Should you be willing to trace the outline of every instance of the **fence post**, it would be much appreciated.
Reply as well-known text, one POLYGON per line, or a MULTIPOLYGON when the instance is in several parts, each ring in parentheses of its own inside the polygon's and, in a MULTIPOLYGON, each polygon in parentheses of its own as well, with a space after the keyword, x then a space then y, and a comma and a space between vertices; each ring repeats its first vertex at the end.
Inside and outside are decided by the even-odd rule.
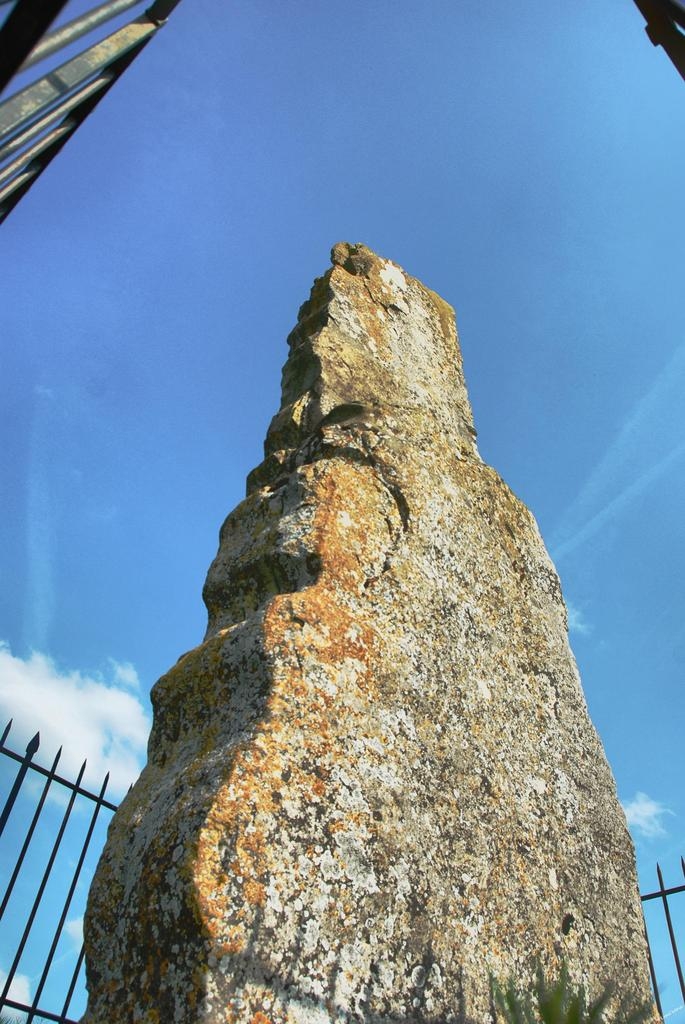
MULTIPOLYGON (((19 770, 0 816, 0 837, 2 834, 32 759, 39 747, 40 743, 40 735, 38 731, 29 742, 26 748, 25 756, 21 761, 19 770)), ((13 719, 10 719, 0 739, 0 749, 4 750, 4 742, 11 728, 13 719)))
POLYGON ((665 889, 662 872, 659 864, 657 862, 657 872, 661 893, 660 893, 667 925, 675 964, 683 1000, 685 1002, 685 985, 671 917, 670 910, 668 903, 668 897, 669 893, 665 889))

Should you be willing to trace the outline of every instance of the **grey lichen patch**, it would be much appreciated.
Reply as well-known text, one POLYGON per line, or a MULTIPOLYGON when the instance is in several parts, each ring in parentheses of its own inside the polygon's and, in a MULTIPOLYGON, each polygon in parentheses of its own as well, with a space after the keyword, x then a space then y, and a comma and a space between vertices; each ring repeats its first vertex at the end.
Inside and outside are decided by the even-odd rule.
POLYGON ((626 994, 647 998, 648 976, 632 849, 604 754, 590 722, 569 644, 559 582, 531 515, 478 455, 451 307, 398 267, 362 246, 339 243, 290 336, 281 407, 269 428, 264 461, 249 477, 248 496, 227 518, 204 589, 210 619, 205 639, 156 684, 148 766, 115 818, 91 894, 86 933, 90 1001, 84 1024, 333 1024, 465 1024, 491 1024, 490 975, 531 977, 539 956, 551 971, 565 957, 574 977, 596 992, 608 977, 620 977, 626 994))

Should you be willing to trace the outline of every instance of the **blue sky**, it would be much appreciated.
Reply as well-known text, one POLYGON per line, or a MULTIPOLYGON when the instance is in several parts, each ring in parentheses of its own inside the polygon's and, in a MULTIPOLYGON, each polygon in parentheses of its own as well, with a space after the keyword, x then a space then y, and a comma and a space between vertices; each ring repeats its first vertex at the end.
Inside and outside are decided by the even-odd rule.
POLYGON ((201 589, 223 518, 243 496, 246 473, 260 461, 262 439, 277 405, 286 336, 334 241, 361 241, 405 267, 455 306, 481 452, 534 513, 560 573, 570 612, 571 636, 592 716, 605 745, 635 837, 643 887, 652 887, 657 857, 675 883, 683 844, 682 667, 685 651, 683 510, 685 343, 682 310, 682 170, 685 159, 685 86, 663 53, 650 45, 632 0, 574 3, 378 2, 225 4, 183 0, 172 18, 3 225, 0 378, 2 521, 0 528, 0 710, 27 736, 40 727, 46 756, 63 740, 97 772, 112 764, 120 791, 144 750, 149 686, 205 631, 201 589))

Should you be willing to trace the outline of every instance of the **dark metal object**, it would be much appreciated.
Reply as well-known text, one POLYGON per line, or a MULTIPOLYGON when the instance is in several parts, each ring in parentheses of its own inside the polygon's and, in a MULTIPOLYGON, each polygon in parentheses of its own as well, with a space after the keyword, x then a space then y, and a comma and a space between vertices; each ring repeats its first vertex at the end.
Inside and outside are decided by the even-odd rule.
POLYGON ((17 0, 14 8, 8 16, 0 33, 0 92, 2 92, 32 50, 57 16, 66 5, 67 0, 41 0, 40 4, 32 0, 17 0))
POLYGON ((661 896, 672 950, 682 996, 685 1002, 685 984, 679 956, 666 892, 664 886, 662 871, 657 862, 657 874, 661 890, 661 896))
POLYGON ((59 827, 15 952, 14 958, 0 996, 0 1011, 6 1008, 27 1013, 27 1024, 40 1017, 62 1024, 78 1024, 69 1015, 69 1009, 83 963, 84 953, 82 945, 73 969, 61 1013, 57 1013, 39 1004, 72 903, 101 809, 115 810, 117 805, 104 797, 110 774, 105 777, 98 795, 81 785, 86 765, 85 760, 76 780, 72 781, 57 774, 62 748, 57 753, 50 769, 33 762, 40 743, 38 733, 28 745, 24 756, 5 746, 12 724, 10 720, 0 739, 0 754, 18 763, 18 770, 0 818, 3 824, 7 822, 28 771, 44 777, 45 781, 0 907, 0 919, 4 912, 22 868, 51 786, 56 784, 70 791, 70 797, 59 827), (57 858, 77 798, 85 799, 93 804, 86 836, 82 842, 76 866, 73 870, 64 901, 31 1005, 24 1004, 9 995, 9 990, 18 969, 57 858))
POLYGON ((108 68, 131 49, 137 47, 156 31, 156 26, 145 17, 141 17, 59 66, 48 74, 22 89, 0 105, 0 144, 10 139, 22 128, 31 124, 61 100, 108 68))
MULTIPOLYGON (((180 0, 155 0, 145 13, 50 71, 0 104, 0 224, 110 88, 165 22, 180 0)), ((42 12, 54 6, 60 11, 66 1, 56 4, 55 0, 19 0, 0 31, 0 53, 7 55, 7 81, 20 68, 27 68, 51 55, 128 9, 140 4, 143 0, 107 0, 37 41, 56 15, 40 17, 40 32, 34 19, 32 32, 25 31, 22 44, 17 43, 11 23, 18 11, 22 14, 21 26, 29 23, 32 9, 40 7, 42 12)))
POLYGON ((168 18, 171 13, 181 0, 155 0, 151 7, 147 9, 146 16, 156 24, 161 26, 168 18))
POLYGON ((680 0, 664 0, 665 6, 669 9, 670 17, 682 27, 685 28, 685 4, 680 0))
MULTIPOLYGON (((54 934, 52 943, 32 1003, 32 1011, 36 1011, 38 1007, 40 998, 48 975, 76 888, 100 809, 109 780, 109 773, 107 773, 103 781, 100 792, 96 800, 88 830, 77 865, 74 871, 71 884, 54 934)), ((29 1016, 30 1021, 33 1015, 29 1016)), ((83 766, 85 769, 85 760, 83 766)))
MULTIPOLYGON (((99 800, 98 795, 62 776, 58 775, 36 763, 29 763, 28 768, 46 778, 52 778, 61 785, 70 790, 75 790, 77 794, 92 800, 99 800)), ((39 733, 32 739, 27 747, 27 754, 22 756, 4 745, 13 724, 11 719, 0 739, 0 754, 23 764, 27 761, 31 762, 32 755, 36 753, 39 746, 39 733), (31 752, 29 757, 29 748, 31 752)), ((102 799, 102 805, 113 811, 117 810, 118 804, 102 799)), ((27 773, 24 769, 22 777, 27 773)), ((9 803, 11 793, 6 802, 9 803)), ((3 831, 0 827, 0 836, 3 831)))
MULTIPOLYGON (((24 930, 2 991, 0 995, 0 1005, 7 999, 10 987, 16 973, 46 887, 73 808, 76 794, 73 789, 66 809, 36 895, 25 925, 24 930)), ((85 760, 80 769, 76 785, 79 786, 86 767, 85 760)))
POLYGON ((39 151, 28 164, 22 164, 23 170, 4 188, 0 188, 0 224, 5 219, 36 179, 111 87, 147 43, 149 39, 145 38, 137 46, 108 66, 107 70, 92 83, 94 87, 86 99, 78 103, 74 110, 58 125, 58 131, 45 140, 39 151))
MULTIPOLYGON (((668 888, 664 886, 663 876, 659 863, 656 867, 659 884, 659 889, 641 896, 642 903, 661 898, 672 952, 683 1000, 685 1001, 685 981, 683 976, 677 943, 668 902, 668 897, 678 893, 685 892, 685 884, 668 888)), ((649 963, 652 985, 655 1001, 659 1014, 663 1019, 663 1012, 660 1000, 658 985, 648 936, 646 932, 649 963)), ((685 877, 685 861, 681 856, 681 869, 685 877)))
POLYGON ((678 26, 685 29, 685 6, 681 0, 633 0, 647 22, 645 29, 653 45, 662 47, 681 76, 685 81, 685 37, 678 26))
POLYGON ((21 66, 21 70, 26 70, 35 64, 44 59, 125 11, 141 4, 141 0, 107 0, 107 1, 44 36, 31 52, 21 66))
MULTIPOLYGON (((7 821, 15 802, 25 776, 27 773, 34 754, 37 752, 40 742, 40 736, 37 732, 28 744, 23 758, 16 755, 21 765, 0 817, 0 835, 2 835, 7 821)), ((12 724, 11 719, 3 733, 2 744, 4 748, 4 740, 8 734, 12 724)))
POLYGON ((663 1010, 662 1008, 656 974, 647 930, 645 928, 645 936, 647 944, 648 963, 650 974, 650 978, 655 1002, 659 1016, 663 1019, 663 1010))
POLYGON ((30 844, 51 784, 56 776, 56 768, 61 756, 62 749, 60 746, 46 781, 33 817, 20 852, 14 869, 6 889, 0 908, 0 920, 3 915, 10 898, 30 844))

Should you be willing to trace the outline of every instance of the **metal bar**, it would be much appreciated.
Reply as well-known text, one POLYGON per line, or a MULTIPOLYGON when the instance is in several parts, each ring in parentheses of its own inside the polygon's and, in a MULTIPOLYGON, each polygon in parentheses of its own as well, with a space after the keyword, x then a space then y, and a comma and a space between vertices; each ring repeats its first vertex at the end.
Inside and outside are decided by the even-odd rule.
POLYGON ((664 0, 665 5, 672 20, 685 29, 685 5, 679 0, 664 0))
POLYGON ((41 0, 40 4, 32 0, 18 0, 14 8, 8 16, 0 32, 0 92, 4 89, 23 62, 56 17, 66 5, 67 0, 41 0))
POLYGON ((20 91, 0 105, 0 145, 48 111, 50 107, 95 76, 113 62, 148 39, 159 29, 143 15, 63 64, 53 71, 20 91))
MULTIPOLYGON (((5 1002, 20 961, 49 877, 71 813, 76 796, 75 788, 71 794, 69 802, 64 814, 57 837, 54 844, 23 933, 12 964, 7 976, 0 998, 0 1006, 5 1002)), ((86 766, 85 760, 81 767, 77 780, 77 786, 81 782, 86 766)))
POLYGON ((663 876, 659 865, 657 862, 657 873, 660 886, 663 891, 662 897, 664 912, 666 920, 679 982, 683 1000, 685 1001, 685 982, 682 971, 674 932, 666 893, 664 887, 663 876))
POLYGON ((647 21, 656 23, 669 22, 685 27, 685 4, 680 0, 635 0, 636 4, 647 21))
MULTIPOLYGON (((674 26, 670 22, 667 30, 660 29, 655 40, 650 33, 650 37, 655 45, 660 45, 665 52, 680 75, 685 81, 685 36, 674 26)), ((647 29, 649 33, 649 25, 647 29)))
POLYGON ((24 758, 17 756, 17 760, 21 761, 21 765, 0 817, 0 836, 3 833, 5 826, 17 797, 30 763, 40 744, 40 734, 36 733, 34 737, 30 740, 27 746, 24 758))
POLYGON ((28 1015, 27 1024, 32 1024, 40 997, 44 988, 62 932, 83 865, 101 807, 104 796, 109 780, 109 771, 104 778, 98 799, 95 804, 86 837, 72 879, 62 911, 52 942, 34 997, 32 1005, 32 1012, 28 1015))
POLYGON ((120 14, 136 6, 141 4, 142 0, 109 0, 103 3, 44 36, 34 48, 21 66, 20 70, 24 71, 120 14))
MULTIPOLYGON (((57 140, 36 159, 24 175, 14 180, 0 196, 0 223, 2 223, 40 174, 57 154, 73 132, 79 127, 123 72, 153 37, 151 33, 109 65, 108 70, 111 74, 111 79, 95 94, 81 102, 68 117, 72 131, 57 140)), ((92 799, 96 799, 95 795, 88 792, 79 790, 92 799)), ((105 800, 105 807, 117 808, 105 800)), ((63 780, 69 786, 74 785, 63 780)))
POLYGON ((668 6, 658 0, 633 0, 645 19, 647 35, 654 46, 661 46, 664 50, 680 75, 685 79, 685 37, 676 26, 673 17, 680 21, 680 15, 673 5, 676 0, 670 0, 668 6))
MULTIPOLYGON (((56 1022, 56 1024, 79 1024, 79 1022, 63 1016, 59 1016, 49 1011, 41 1009, 38 1015, 48 1020, 56 1022)), ((27 1013, 31 1011, 31 1007, 10 998, 0 1000, 0 1007, 6 1007, 27 1013)))
POLYGON ((659 1015, 663 1019, 663 1012, 660 999, 659 991, 649 939, 646 927, 645 925, 645 937, 647 946, 648 962, 653 993, 655 1002, 659 1015))
POLYGON ((0 224, 22 195, 26 192, 34 180, 40 173, 40 168, 36 166, 16 177, 5 189, 0 190, 0 224))
POLYGON ((76 966, 74 970, 60 1018, 66 1021, 69 1007, 82 965, 84 959, 85 949, 82 944, 76 966))
POLYGON ((0 188, 10 181, 39 155, 56 141, 66 134, 71 134, 72 130, 67 117, 62 123, 43 136, 32 146, 23 152, 0 171, 0 188))
MULTIPOLYGON (((15 136, 0 149, 0 163, 19 150, 33 139, 40 135, 54 122, 69 112, 112 80, 112 74, 106 71, 94 81, 83 87, 52 109, 49 114, 35 123, 25 131, 15 136)), ((0 745, 4 742, 0 739, 0 745)))
POLYGON ((51 784, 55 776, 55 771, 63 749, 60 747, 54 760, 51 771, 44 785, 42 793, 23 843, 20 853, 0 906, 0 919, 2 918, 29 846, 48 793, 51 784))
POLYGON ((173 10, 181 0, 156 0, 146 12, 147 17, 159 27, 166 21, 173 10))
POLYGON ((7 724, 0 739, 0 746, 4 746, 5 740, 6 740, 11 729, 12 724, 14 719, 10 719, 7 724))
POLYGON ((644 902, 653 899, 674 894, 685 891, 685 885, 680 885, 672 888, 660 890, 641 896, 641 900, 644 902))
MULTIPOLYGON (((55 773, 54 780, 69 789, 74 790, 80 795, 84 796, 93 800, 97 800, 98 796, 94 793, 55 773)), ((23 757, 10 749, 0 745, 0 754, 3 754, 17 761, 24 761, 23 757)), ((30 769, 46 777, 50 775, 50 771, 37 763, 30 763, 30 769)), ((116 810, 119 805, 104 800, 102 804, 112 810, 116 810)))

